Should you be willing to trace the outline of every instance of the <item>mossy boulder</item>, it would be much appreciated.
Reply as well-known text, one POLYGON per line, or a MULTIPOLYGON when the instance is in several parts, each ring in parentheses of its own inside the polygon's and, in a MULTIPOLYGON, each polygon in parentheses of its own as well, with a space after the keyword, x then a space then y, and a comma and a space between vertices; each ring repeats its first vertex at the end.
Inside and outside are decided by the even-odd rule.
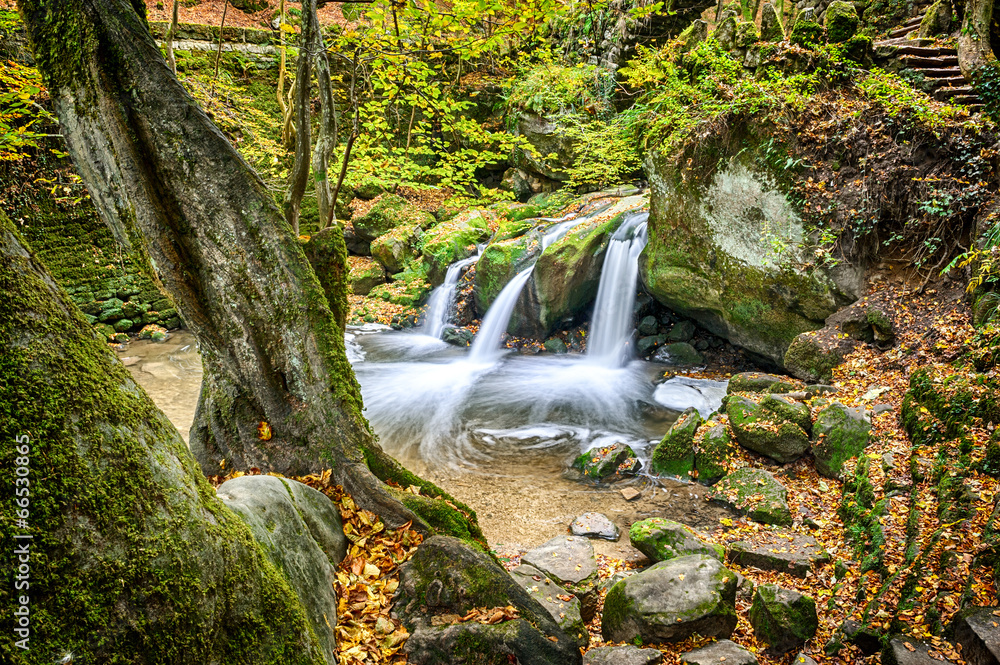
POLYGON ((355 295, 367 295, 375 287, 388 281, 385 268, 378 262, 367 257, 351 256, 349 262, 348 282, 351 292, 355 295))
POLYGON ((732 376, 729 381, 727 388, 727 393, 731 394, 745 392, 757 393, 774 392, 779 392, 774 389, 775 385, 780 384, 787 381, 786 377, 770 374, 758 372, 744 372, 732 376))
POLYGON ((771 649, 777 652, 786 652, 800 646, 815 635, 818 627, 818 619, 815 602, 812 598, 791 590, 774 585, 761 585, 756 588, 752 605, 748 615, 756 638, 769 645, 771 649))
POLYGON ((593 546, 588 538, 573 536, 558 536, 523 554, 521 561, 542 571, 546 576, 578 597, 581 603, 581 614, 583 621, 588 622, 595 616, 598 600, 598 584, 597 565, 593 546))
POLYGON ((734 45, 738 48, 747 48, 753 45, 759 40, 759 36, 756 24, 752 22, 747 21, 737 23, 734 38, 734 45))
MULTIPOLYGON (((780 364, 791 341, 800 333, 822 327, 827 317, 857 297, 834 279, 840 276, 817 271, 803 272, 792 267, 806 251, 800 212, 789 194, 788 174, 769 165, 756 130, 735 120, 724 138, 719 134, 675 152, 652 152, 646 164, 650 185, 649 241, 640 261, 640 270, 649 293, 661 303, 729 341, 780 364)), ((760 137, 768 131, 760 127, 760 137)))
POLYGON ((790 397, 786 394, 766 394, 761 398, 760 405, 766 411, 783 420, 791 422, 797 425, 808 434, 812 428, 812 423, 809 408, 804 404, 790 397))
POLYGON ((605 640, 617 642, 634 642, 638 638, 643 643, 678 642, 696 634, 706 637, 727 638, 732 634, 737 622, 735 603, 737 577, 714 557, 701 555, 689 555, 658 563, 647 569, 615 584, 606 596, 602 621, 602 634, 605 640))
POLYGON ((677 39, 683 43, 686 50, 690 50, 708 38, 709 27, 707 22, 701 19, 696 19, 684 30, 678 35, 677 39))
POLYGON ((687 478, 695 468, 694 436, 703 421, 701 416, 695 408, 688 408, 677 419, 654 450, 650 462, 650 468, 653 473, 664 475, 670 475, 687 478))
POLYGON ((390 273, 398 273, 416 258, 416 249, 422 233, 421 227, 417 224, 406 224, 394 228, 376 238, 371 244, 372 256, 385 267, 386 271, 390 273))
POLYGON ((667 519, 655 517, 633 523, 628 533, 631 545, 655 562, 664 561, 678 557, 696 554, 722 559, 724 551, 721 546, 706 542, 703 536, 690 527, 667 519))
POLYGON ((400 566, 400 579, 394 612, 410 633, 404 648, 412 664, 429 665, 447 662, 492 665, 508 665, 512 660, 529 665, 580 665, 580 655, 577 640, 567 635, 552 618, 548 611, 490 557, 453 537, 435 536, 423 542, 412 559, 400 566), (490 625, 473 622, 459 623, 457 619, 476 608, 502 608, 513 605, 520 617, 490 625))
POLYGON ((854 4, 843 0, 835 0, 827 6, 825 18, 825 25, 827 32, 827 38, 830 43, 844 43, 853 37, 857 31, 859 23, 859 17, 854 4))
POLYGON ((839 479, 845 462, 861 454, 869 443, 871 423, 862 409, 849 407, 837 402, 832 402, 817 414, 813 429, 812 449, 817 470, 821 475, 839 479))
POLYGON ((573 467, 581 471, 585 477, 597 480, 604 480, 616 474, 619 467, 630 459, 636 458, 635 452, 625 443, 619 442, 609 446, 597 447, 578 456, 573 463, 573 467))
POLYGON ((434 225, 435 221, 433 215, 416 208, 399 195, 385 193, 379 196, 366 214, 353 220, 352 224, 356 235, 363 240, 372 241, 398 227, 406 226, 427 229, 434 225))
POLYGON ((950 31, 953 18, 951 2, 948 0, 936 0, 926 11, 923 19, 920 25, 918 35, 921 38, 932 38, 942 34, 946 34, 950 31))
POLYGON ((782 463, 794 461, 809 449, 809 438, 805 431, 797 424, 789 421, 744 396, 733 396, 728 399, 726 408, 732 430, 738 443, 743 447, 782 463))
POLYGON ((789 39, 791 43, 807 48, 814 48, 824 43, 825 39, 825 28, 814 20, 809 20, 799 19, 794 23, 789 39))
POLYGON ((546 117, 530 112, 521 112, 516 121, 517 134, 524 137, 533 150, 517 148, 514 155, 515 166, 526 171, 540 175, 550 180, 561 182, 570 179, 567 171, 574 163, 577 140, 561 123, 558 117, 546 117))
POLYGON ((713 36, 724 50, 732 50, 735 45, 736 29, 738 21, 735 13, 732 13, 728 16, 722 18, 716 27, 713 36))
POLYGON ((452 219, 438 223, 425 232, 421 238, 420 249, 432 283, 439 283, 443 280, 449 266, 455 262, 476 255, 476 245, 489 239, 490 231, 483 211, 473 210, 460 214, 452 219))
POLYGON ((126 333, 133 327, 134 323, 131 319, 123 318, 115 322, 113 326, 116 332, 122 333, 126 333))
POLYGON ((832 371, 843 362, 847 355, 853 351, 857 345, 856 341, 843 337, 836 328, 827 327, 820 330, 801 333, 793 339, 784 357, 784 367, 792 374, 801 379, 816 382, 827 382, 832 380, 832 371))
POLYGON ((701 427, 695 438, 695 466, 698 481, 710 485, 715 483, 729 472, 729 464, 732 457, 735 452, 728 427, 711 418, 706 427, 701 427))
POLYGON ((425 273, 421 270, 422 266, 411 264, 403 272, 393 275, 391 282, 374 287, 369 293, 369 297, 408 307, 416 306, 422 302, 431 289, 425 273))
POLYGON ((791 513, 787 501, 787 489, 778 482, 769 472, 758 469, 744 468, 731 473, 718 482, 713 488, 710 498, 739 512, 747 515, 753 520, 761 523, 782 526, 790 525, 792 521, 791 513))
POLYGON ((541 251, 541 235, 536 229, 528 233, 508 240, 491 242, 485 249, 476 264, 474 295, 477 309, 481 315, 485 313, 507 283, 519 272, 531 264, 541 251))
POLYGON ((764 3, 761 12, 761 20, 760 41, 777 42, 784 41, 785 37, 785 30, 780 16, 771 3, 764 3))

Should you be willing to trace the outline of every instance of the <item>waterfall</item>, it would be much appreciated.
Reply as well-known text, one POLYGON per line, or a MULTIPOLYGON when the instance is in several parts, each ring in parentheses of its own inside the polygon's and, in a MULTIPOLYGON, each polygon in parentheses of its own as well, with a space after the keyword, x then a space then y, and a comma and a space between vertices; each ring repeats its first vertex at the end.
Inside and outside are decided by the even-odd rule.
POLYGON ((646 245, 648 212, 634 214, 627 217, 609 242, 602 271, 590 329, 587 354, 596 363, 607 366, 620 366, 625 357, 626 347, 632 332, 632 321, 638 275, 638 257, 646 245))
POLYGON ((430 297, 424 324, 424 334, 436 338, 440 338, 447 324, 450 313, 455 301, 456 287, 462 271, 466 267, 477 261, 479 257, 478 252, 475 256, 453 263, 448 268, 444 282, 433 291, 430 297))
POLYGON ((500 346, 502 336, 506 331, 515 306, 523 288, 533 272, 533 265, 519 272, 503 289, 490 307, 482 321, 479 331, 476 336, 471 347, 469 356, 470 360, 478 362, 490 362, 496 360, 502 353, 500 346))

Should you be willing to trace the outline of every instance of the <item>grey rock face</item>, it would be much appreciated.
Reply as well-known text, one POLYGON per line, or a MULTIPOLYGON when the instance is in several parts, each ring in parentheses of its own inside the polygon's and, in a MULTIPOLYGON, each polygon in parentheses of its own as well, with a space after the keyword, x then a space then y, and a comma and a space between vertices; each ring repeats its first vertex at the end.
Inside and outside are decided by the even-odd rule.
POLYGON ((755 634, 759 639, 768 644, 773 651, 780 652, 788 651, 803 644, 814 635, 818 627, 818 617, 814 600, 800 593, 774 585, 763 585, 756 588, 749 616, 755 634))
POLYGON ((536 568, 526 565, 521 565, 510 571, 512 577, 528 594, 542 605, 566 634, 577 641, 578 646, 585 648, 589 643, 589 635, 580 613, 581 603, 575 596, 556 584, 536 568))
POLYGON ((682 665, 718 665, 723 662, 727 665, 757 665, 758 661, 753 654, 729 640, 720 640, 705 647, 682 654, 681 659, 682 665))
POLYGON ((761 540, 753 544, 740 541, 730 544, 727 551, 727 560, 742 566, 749 566, 764 570, 789 573, 802 578, 818 563, 829 561, 829 556, 813 537, 789 533, 774 532, 761 534, 761 540))
POLYGON ((585 653, 583 657, 583 665, 656 665, 662 662, 662 653, 655 649, 644 649, 629 645, 626 646, 609 646, 592 649, 585 653))

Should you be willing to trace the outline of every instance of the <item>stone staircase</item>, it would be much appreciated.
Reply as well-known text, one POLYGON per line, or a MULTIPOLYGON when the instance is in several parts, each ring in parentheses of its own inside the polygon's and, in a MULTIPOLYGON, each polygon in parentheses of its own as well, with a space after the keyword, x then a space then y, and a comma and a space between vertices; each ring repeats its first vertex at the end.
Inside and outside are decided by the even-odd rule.
POLYGON ((889 39, 876 43, 878 47, 888 47, 892 52, 892 57, 905 67, 921 73, 929 84, 930 91, 935 99, 966 106, 973 112, 982 110, 984 105, 981 99, 963 75, 959 67, 957 49, 950 47, 933 46, 935 40, 914 37, 910 37, 919 27, 922 17, 914 17, 901 27, 890 33, 889 39))

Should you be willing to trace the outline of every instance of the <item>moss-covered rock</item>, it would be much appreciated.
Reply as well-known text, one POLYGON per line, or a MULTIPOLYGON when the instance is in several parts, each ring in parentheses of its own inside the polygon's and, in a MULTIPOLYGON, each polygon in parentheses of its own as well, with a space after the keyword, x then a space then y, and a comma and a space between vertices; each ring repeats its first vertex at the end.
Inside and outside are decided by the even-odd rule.
POLYGON ((423 266, 411 264, 403 272, 392 276, 392 282, 375 286, 369 293, 369 297, 384 300, 391 303, 411 307, 419 305, 430 291, 431 287, 423 270, 423 266))
POLYGON ((417 224, 405 224, 396 227, 381 235, 370 243, 372 256, 384 266, 389 273, 397 273, 401 271, 417 257, 416 249, 422 234, 421 227, 417 224))
POLYGON ((749 616, 756 638, 767 644, 774 650, 780 652, 788 651, 801 645, 814 636, 818 627, 818 619, 815 601, 811 598, 795 591, 782 588, 776 585, 761 585, 756 588, 749 616))
POLYGON ((765 2, 761 10, 761 22, 760 41, 779 42, 785 40, 785 30, 780 16, 771 3, 765 2))
POLYGON ((743 372, 732 376, 727 387, 727 393, 731 394, 744 392, 759 393, 766 393, 775 392, 774 385, 784 382, 787 378, 777 375, 758 372, 743 372))
POLYGON ((730 138, 708 139, 674 154, 652 153, 647 162, 651 190, 648 244, 639 265, 649 292, 661 303, 734 343, 781 364, 789 344, 799 333, 820 328, 828 316, 855 298, 822 271, 802 272, 792 267, 803 249, 803 231, 799 212, 785 191, 787 174, 769 166, 765 154, 757 155, 758 140, 747 127, 733 126, 730 138))
POLYGON ((654 450, 650 462, 650 468, 653 473, 664 475, 670 475, 687 478, 694 469, 695 463, 694 436, 703 421, 701 416, 695 408, 689 408, 680 415, 654 450))
POLYGON ((805 20, 799 19, 794 23, 789 39, 791 43, 807 48, 814 48, 824 43, 825 39, 825 30, 823 26, 812 20, 805 20))
POLYGON ((428 275, 433 283, 438 283, 443 280, 449 266, 455 262, 476 255, 476 245, 490 238, 490 231, 483 211, 473 210, 461 214, 452 219, 438 223, 422 235, 420 242, 420 251, 428 269, 428 275))
POLYGON ((529 595, 542 605, 565 633, 575 640, 580 649, 589 646, 589 634, 581 616, 581 605, 579 599, 544 575, 542 571, 529 565, 522 564, 510 571, 511 577, 527 591, 529 595))
POLYGON ((735 13, 732 13, 728 16, 722 18, 716 27, 713 35, 716 40, 723 49, 728 51, 733 49, 735 45, 736 29, 738 20, 735 13))
POLYGON ((700 429, 695 438, 695 468, 697 472, 697 477, 700 482, 710 485, 715 483, 729 472, 731 460, 735 452, 728 427, 711 418, 706 425, 700 429))
POLYGON ((758 30, 756 24, 749 21, 737 23, 734 38, 734 45, 738 48, 747 48, 751 46, 759 40, 758 30))
POLYGON ((923 19, 920 25, 918 35, 921 38, 932 38, 950 32, 951 25, 953 20, 952 8, 950 0, 936 0, 926 11, 923 19))
POLYGON ((376 286, 383 284, 388 280, 385 268, 378 262, 367 257, 349 256, 349 264, 348 283, 353 294, 365 296, 376 286))
POLYGON ((826 7, 825 24, 829 43, 844 43, 854 36, 858 29, 859 19, 857 11, 853 3, 842 0, 835 0, 826 7))
POLYGON ((580 470, 586 477, 597 480, 604 480, 617 473, 619 466, 623 464, 628 460, 636 457, 635 453, 627 444, 619 442, 610 446, 600 447, 588 451, 577 457, 573 464, 573 468, 580 470))
POLYGON ((484 250, 476 265, 474 297, 479 314, 484 314, 503 288, 514 276, 532 262, 541 250, 541 235, 537 231, 533 231, 509 240, 493 242, 484 250))
POLYGON ((690 50, 708 38, 709 27, 707 22, 701 19, 696 19, 684 30, 677 37, 684 45, 685 50, 690 50))
POLYGON ((514 162, 517 167, 551 180, 561 182, 569 179, 567 169, 573 165, 576 148, 576 138, 561 125, 558 116, 546 117, 530 112, 521 112, 517 119, 517 133, 529 143, 534 150, 527 150, 519 148, 515 150, 514 162))
POLYGON ((725 551, 721 546, 707 542, 703 536, 690 527, 667 519, 655 517, 633 523, 628 533, 631 545, 652 560, 657 562, 694 554, 710 556, 721 560, 725 551))
POLYGON ((736 575, 727 569, 715 557, 700 555, 688 555, 661 562, 614 585, 606 596, 602 621, 602 634, 605 640, 617 642, 634 642, 637 638, 643 643, 676 642, 681 641, 696 633, 705 637, 724 638, 730 636, 736 625, 735 597, 737 585, 736 575))
POLYGON ((401 566, 395 612, 410 633, 405 648, 410 662, 419 665, 433 665, 446 662, 508 665, 512 660, 529 665, 578 665, 580 657, 576 639, 567 635, 552 618, 547 610, 486 554, 470 548, 457 539, 444 536, 434 536, 423 543, 411 560, 401 566), (455 620, 476 608, 502 608, 513 605, 520 617, 491 625, 474 622, 459 623, 455 620))
POLYGON ((785 354, 783 364, 787 371, 801 379, 817 382, 826 382, 832 380, 832 370, 841 364, 846 356, 857 346, 853 340, 846 339, 834 328, 825 328, 820 330, 801 333, 794 338, 785 354))
POLYGON ((793 399, 786 394, 765 394, 760 403, 761 407, 781 419, 794 423, 808 434, 812 428, 812 423, 809 408, 804 404, 793 399))
POLYGON ((783 486, 768 472, 758 469, 743 468, 731 473, 718 482, 713 488, 710 498, 748 516, 755 521, 765 524, 784 526, 791 524, 791 513, 787 503, 787 489, 783 486))
POLYGON ((405 226, 426 229, 431 227, 435 222, 433 215, 416 208, 400 196, 386 193, 379 196, 366 214, 353 220, 352 224, 357 236, 367 241, 372 241, 398 227, 405 226))
POLYGON ((729 398, 726 407, 731 427, 738 443, 748 449, 771 458, 780 463, 786 463, 796 459, 809 449, 809 437, 799 425, 784 419, 746 397, 736 396, 729 398))
POLYGON ((812 447, 817 471, 824 476, 839 479, 844 463, 848 460, 861 454, 868 445, 871 427, 871 423, 862 409, 849 407, 834 401, 817 414, 813 429, 813 438, 812 447))

